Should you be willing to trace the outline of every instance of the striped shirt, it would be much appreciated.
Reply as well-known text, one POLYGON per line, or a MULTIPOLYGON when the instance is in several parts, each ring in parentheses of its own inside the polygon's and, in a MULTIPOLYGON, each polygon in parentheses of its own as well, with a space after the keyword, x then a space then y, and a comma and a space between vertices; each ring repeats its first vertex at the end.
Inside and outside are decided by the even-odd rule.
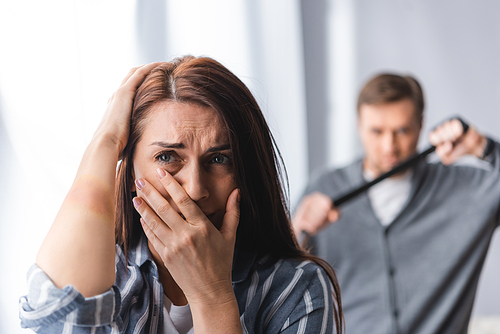
MULTIPOLYGON (((59 290, 38 266, 33 265, 28 272, 28 295, 20 297, 20 315, 22 328, 30 328, 38 333, 62 333, 67 334, 90 333, 94 334, 107 333, 163 333, 163 288, 159 281, 158 271, 149 251, 145 236, 136 247, 129 251, 128 263, 121 247, 116 246, 116 280, 113 288, 100 295, 85 299, 71 284, 59 290)), ((334 327, 332 290, 327 276, 323 270, 313 262, 290 259, 274 259, 268 255, 258 259, 255 254, 236 252, 232 275, 234 292, 238 303, 242 328, 244 333, 333 333, 334 327)))

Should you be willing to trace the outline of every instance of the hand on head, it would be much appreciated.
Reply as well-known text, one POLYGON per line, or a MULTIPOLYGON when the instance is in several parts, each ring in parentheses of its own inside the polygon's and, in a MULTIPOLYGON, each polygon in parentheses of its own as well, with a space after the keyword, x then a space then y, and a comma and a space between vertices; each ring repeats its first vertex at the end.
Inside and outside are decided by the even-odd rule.
POLYGON ((104 116, 98 128, 95 133, 94 137, 102 135, 112 140, 117 146, 121 154, 126 145, 128 140, 131 114, 134 97, 138 88, 142 83, 151 70, 161 63, 155 62, 131 69, 120 85, 118 89, 111 97, 108 101, 108 105, 104 116))

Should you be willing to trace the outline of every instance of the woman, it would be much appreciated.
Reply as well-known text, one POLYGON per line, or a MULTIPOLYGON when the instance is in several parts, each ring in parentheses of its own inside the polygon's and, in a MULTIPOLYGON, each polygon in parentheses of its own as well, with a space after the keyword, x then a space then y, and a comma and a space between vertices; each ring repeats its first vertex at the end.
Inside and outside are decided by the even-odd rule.
POLYGON ((333 270, 325 263, 299 249, 292 234, 282 186, 277 149, 260 109, 247 87, 221 64, 209 58, 184 57, 169 63, 153 63, 132 70, 110 100, 107 112, 84 155, 75 180, 48 234, 28 275, 29 295, 21 298, 22 325, 43 333, 185 333, 190 331, 220 333, 306 333, 342 331, 340 292, 333 270), (116 162, 121 160, 116 178, 116 162))

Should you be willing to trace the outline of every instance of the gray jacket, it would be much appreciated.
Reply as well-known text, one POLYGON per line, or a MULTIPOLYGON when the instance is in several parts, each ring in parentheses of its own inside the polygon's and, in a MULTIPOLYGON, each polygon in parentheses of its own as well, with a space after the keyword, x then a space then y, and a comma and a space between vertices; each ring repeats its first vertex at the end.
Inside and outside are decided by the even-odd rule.
MULTIPOLYGON (((479 277, 493 232, 499 223, 500 185, 500 145, 494 142, 494 149, 484 162, 486 168, 467 166, 445 166, 440 163, 433 164, 423 161, 414 168, 410 197, 400 213, 388 227, 382 226, 374 214, 370 201, 366 193, 342 206, 340 219, 313 238, 314 251, 333 266, 340 281, 347 333, 359 334, 396 333, 449 334, 466 333, 479 277)), ((306 194, 316 191, 335 197, 364 182, 362 175, 362 161, 360 160, 344 168, 325 172, 315 177, 306 190, 306 194)))

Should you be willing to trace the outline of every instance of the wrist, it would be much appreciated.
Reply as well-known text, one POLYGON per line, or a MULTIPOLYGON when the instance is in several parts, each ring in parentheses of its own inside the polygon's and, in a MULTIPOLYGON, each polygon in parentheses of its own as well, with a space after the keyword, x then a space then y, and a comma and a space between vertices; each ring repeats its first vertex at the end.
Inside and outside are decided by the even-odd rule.
POLYGON ((84 175, 91 175, 96 178, 101 179, 103 182, 108 183, 111 188, 114 189, 116 174, 116 169, 119 156, 119 151, 116 140, 113 140, 110 136, 102 135, 96 133, 90 142, 85 151, 80 164, 76 177, 77 178, 84 175))
POLYGON ((89 147, 95 147, 102 148, 116 152, 117 157, 126 146, 118 139, 118 137, 110 133, 99 131, 94 134, 89 147))
POLYGON ((472 154, 477 157, 479 158, 483 158, 485 154, 486 148, 487 150, 488 139, 485 137, 481 135, 478 135, 478 137, 474 146, 473 147, 472 154))
POLYGON ((495 147, 495 143, 492 139, 488 138, 486 138, 486 144, 482 154, 480 157, 482 159, 486 159, 493 151, 495 147))
POLYGON ((194 329, 196 333, 242 333, 238 304, 234 292, 231 291, 231 296, 222 296, 214 303, 190 303, 190 307, 192 312, 194 329))
POLYGON ((201 295, 200 293, 189 295, 186 294, 189 304, 195 307, 198 306, 202 308, 208 307, 209 308, 216 308, 227 303, 231 303, 231 302, 236 300, 233 288, 231 282, 228 283, 214 289, 203 289, 203 293, 201 295))

